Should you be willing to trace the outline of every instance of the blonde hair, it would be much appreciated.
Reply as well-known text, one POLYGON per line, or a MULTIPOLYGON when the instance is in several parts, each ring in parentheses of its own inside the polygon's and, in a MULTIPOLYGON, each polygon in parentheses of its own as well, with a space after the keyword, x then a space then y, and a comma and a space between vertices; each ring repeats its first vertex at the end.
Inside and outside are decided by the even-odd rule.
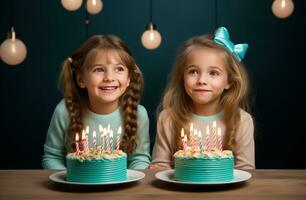
MULTIPOLYGON (((119 104, 123 112, 124 128, 124 132, 122 144, 122 150, 129 154, 133 152, 137 146, 136 141, 136 134, 138 129, 137 124, 137 108, 140 100, 141 92, 143 85, 143 76, 141 71, 135 62, 130 51, 121 39, 113 35, 96 35, 87 40, 82 46, 74 51, 69 58, 64 61, 59 80, 59 85, 63 93, 65 99, 65 103, 70 117, 70 121, 68 131, 68 135, 66 143, 69 149, 75 137, 76 133, 80 133, 84 127, 82 120, 85 112, 87 110, 88 98, 87 90, 80 88, 77 82, 77 76, 82 74, 86 68, 90 67, 99 53, 111 51, 116 51, 124 64, 127 66, 130 79, 130 83, 124 94, 120 98, 120 102, 119 104)), ((72 146, 68 151, 71 151, 72 146)))
POLYGON ((229 52, 222 46, 214 42, 212 35, 202 35, 193 37, 186 41, 181 47, 172 70, 170 80, 165 90, 163 99, 161 104, 159 107, 159 111, 166 110, 170 117, 172 131, 175 135, 176 145, 176 150, 180 149, 181 143, 180 132, 181 128, 188 130, 188 125, 193 109, 192 99, 187 94, 184 87, 184 73, 188 56, 195 48, 210 48, 218 50, 221 54, 227 66, 228 80, 231 87, 223 92, 220 99, 220 103, 224 110, 224 117, 226 128, 225 147, 228 149, 232 149, 235 144, 234 138, 240 122, 240 108, 249 111, 248 100, 247 98, 249 85, 248 80, 247 73, 242 63, 237 60, 234 55, 229 52))

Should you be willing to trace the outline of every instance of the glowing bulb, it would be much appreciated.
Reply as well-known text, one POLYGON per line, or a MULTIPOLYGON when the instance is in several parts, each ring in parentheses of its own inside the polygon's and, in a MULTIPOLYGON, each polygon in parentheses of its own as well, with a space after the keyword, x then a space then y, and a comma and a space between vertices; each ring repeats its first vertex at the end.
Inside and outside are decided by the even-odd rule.
POLYGON ((272 11, 276 17, 281 18, 286 18, 291 15, 294 10, 294 2, 293 4, 292 0, 274 0, 274 1, 272 5, 272 11))
POLYGON ((88 13, 92 14, 96 14, 100 12, 102 10, 103 6, 103 4, 101 0, 87 0, 86 8, 87 8, 88 13))
POLYGON ((74 11, 78 9, 82 4, 82 0, 61 0, 61 2, 64 8, 70 11, 74 11))
POLYGON ((151 50, 156 49, 161 43, 162 38, 161 37, 160 33, 156 30, 156 26, 151 23, 148 25, 148 29, 142 34, 141 41, 144 47, 151 50))
POLYGON ((23 42, 15 37, 15 32, 13 27, 12 30, 11 35, 12 33, 12 38, 9 38, 4 41, 1 45, 0 47, 0 51, 1 59, 6 63, 10 65, 17 65, 21 63, 25 58, 27 54, 27 49, 23 42))

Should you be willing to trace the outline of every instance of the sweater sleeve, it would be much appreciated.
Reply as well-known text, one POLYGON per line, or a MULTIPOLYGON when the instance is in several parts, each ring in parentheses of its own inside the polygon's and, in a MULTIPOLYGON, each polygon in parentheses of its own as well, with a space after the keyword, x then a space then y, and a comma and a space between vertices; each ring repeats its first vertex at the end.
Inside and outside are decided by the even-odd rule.
POLYGON ((68 125, 68 119, 69 121, 68 113, 67 113, 64 101, 61 101, 56 107, 54 112, 47 132, 46 141, 44 145, 44 154, 42 158, 42 164, 43 168, 50 169, 66 169, 65 162, 66 151, 65 144, 65 136, 68 125))
POLYGON ((254 127, 252 118, 248 113, 244 112, 243 116, 242 114, 241 124, 237 133, 236 142, 236 144, 233 153, 234 151, 235 159, 235 168, 240 169, 254 169, 255 167, 255 156, 254 131, 254 127))
POLYGON ((152 164, 154 164, 158 165, 162 167, 171 167, 173 164, 173 159, 172 159, 174 143, 174 139, 171 134, 170 127, 170 120, 165 111, 161 112, 158 118, 157 127, 157 132, 155 140, 152 156, 153 157, 152 164))
POLYGON ((138 127, 137 142, 137 146, 135 150, 128 158, 128 168, 133 169, 143 169, 147 168, 150 163, 151 158, 150 153, 150 147, 149 126, 149 120, 148 115, 146 109, 142 106, 138 106, 138 127))

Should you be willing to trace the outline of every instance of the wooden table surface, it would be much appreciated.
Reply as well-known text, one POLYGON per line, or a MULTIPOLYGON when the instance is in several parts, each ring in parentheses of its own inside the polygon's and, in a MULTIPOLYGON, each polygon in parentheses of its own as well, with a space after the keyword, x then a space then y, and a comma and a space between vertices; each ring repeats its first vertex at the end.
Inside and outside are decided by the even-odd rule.
POLYGON ((57 171, 47 170, 0 170, 0 200, 31 199, 55 199, 59 200, 64 199, 104 199, 142 199, 146 200, 155 199, 227 199, 278 199, 276 200, 286 199, 290 200, 297 199, 306 200, 306 170, 256 170, 248 171, 252 174, 252 178, 246 182, 222 186, 201 186, 177 184, 169 183, 157 180, 154 178, 155 171, 149 170, 142 170, 147 176, 140 181, 132 183, 118 185, 100 186, 79 186, 55 183, 49 180, 49 175, 57 171))

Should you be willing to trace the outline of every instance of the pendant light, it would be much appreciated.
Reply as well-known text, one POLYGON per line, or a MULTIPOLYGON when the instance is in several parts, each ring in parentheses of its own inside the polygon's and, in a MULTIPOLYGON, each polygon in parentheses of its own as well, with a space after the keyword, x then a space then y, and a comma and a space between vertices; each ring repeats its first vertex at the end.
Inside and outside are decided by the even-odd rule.
MULTIPOLYGON (((103 3, 102 0, 87 0, 86 2, 86 6, 85 6, 88 13, 93 14, 97 14, 101 11, 103 7, 103 3)), ((74 11, 80 8, 83 2, 83 0, 61 0, 63 7, 70 11, 74 11)))
POLYGON ((161 37, 160 33, 157 30, 156 25, 153 24, 152 19, 152 0, 150 0, 150 21, 148 25, 146 26, 146 30, 142 35, 141 39, 142 45, 146 48, 150 50, 156 49, 161 43, 162 38, 161 37))
POLYGON ((288 17, 293 13, 294 9, 294 4, 292 0, 274 0, 274 1, 272 5, 272 11, 275 16, 283 19, 288 17))
POLYGON ((87 0, 86 7, 86 8, 88 12, 88 13, 93 14, 97 14, 102 10, 103 6, 103 4, 101 0, 87 0))
POLYGON ((0 52, 1 58, 6 64, 11 65, 17 65, 23 62, 23 61, 26 57, 27 53, 27 49, 24 43, 20 40, 16 38, 16 33, 14 27, 14 21, 13 17, 14 15, 13 10, 14 4, 13 6, 14 1, 12 0, 11 1, 10 3, 11 7, 11 30, 8 34, 8 39, 7 39, 3 42, 2 43, 0 47, 0 52))
POLYGON ((82 0, 61 0, 61 4, 62 4, 64 8, 70 11, 74 11, 80 8, 82 4, 82 0))

